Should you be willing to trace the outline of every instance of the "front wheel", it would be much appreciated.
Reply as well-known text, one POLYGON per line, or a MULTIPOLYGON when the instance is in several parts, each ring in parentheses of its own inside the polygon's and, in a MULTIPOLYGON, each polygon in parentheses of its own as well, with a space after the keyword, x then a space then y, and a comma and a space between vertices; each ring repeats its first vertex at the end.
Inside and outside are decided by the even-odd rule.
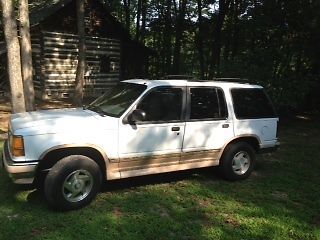
POLYGON ((254 168, 255 162, 255 153, 253 149, 250 145, 245 142, 238 142, 236 143, 232 143, 227 146, 224 152, 220 161, 220 166, 219 164, 220 171, 225 179, 233 181, 245 179, 249 177, 252 172, 254 168))
POLYGON ((93 200, 100 188, 101 182, 101 172, 98 164, 88 157, 80 155, 72 155, 67 157, 66 157, 57 162, 49 172, 45 180, 45 184, 44 189, 46 198, 49 204, 56 209, 65 210, 71 210, 80 208, 88 204, 93 200))

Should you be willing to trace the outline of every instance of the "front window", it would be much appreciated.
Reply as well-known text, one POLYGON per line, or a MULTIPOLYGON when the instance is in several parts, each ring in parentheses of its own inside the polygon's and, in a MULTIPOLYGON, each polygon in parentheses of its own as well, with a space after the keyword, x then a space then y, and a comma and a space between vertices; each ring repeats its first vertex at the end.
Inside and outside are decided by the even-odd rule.
POLYGON ((183 92, 181 88, 165 87, 159 87, 150 91, 138 105, 137 108, 143 110, 146 114, 146 119, 143 121, 152 122, 160 122, 177 121, 181 120, 182 108, 182 100, 183 92))
POLYGON ((110 116, 115 117, 120 117, 127 109, 141 94, 147 87, 144 85, 128 83, 121 82, 106 93, 97 99, 88 106, 88 109, 110 116))

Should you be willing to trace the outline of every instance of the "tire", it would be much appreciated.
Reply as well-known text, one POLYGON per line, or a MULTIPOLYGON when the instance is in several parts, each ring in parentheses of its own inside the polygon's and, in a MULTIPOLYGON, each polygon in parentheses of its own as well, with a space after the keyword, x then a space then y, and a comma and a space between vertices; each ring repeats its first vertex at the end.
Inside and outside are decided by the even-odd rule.
POLYGON ((255 164, 255 152, 251 146, 245 142, 235 142, 237 143, 232 143, 228 145, 225 149, 221 159, 219 166, 220 172, 225 179, 231 181, 242 180, 248 178, 252 172, 254 168, 255 164))
POLYGON ((45 196, 50 206, 58 210, 71 210, 78 209, 87 205, 93 200, 100 189, 102 179, 102 175, 99 167, 97 163, 88 157, 81 155, 71 155, 63 158, 55 164, 49 172, 45 180, 44 188, 45 196))

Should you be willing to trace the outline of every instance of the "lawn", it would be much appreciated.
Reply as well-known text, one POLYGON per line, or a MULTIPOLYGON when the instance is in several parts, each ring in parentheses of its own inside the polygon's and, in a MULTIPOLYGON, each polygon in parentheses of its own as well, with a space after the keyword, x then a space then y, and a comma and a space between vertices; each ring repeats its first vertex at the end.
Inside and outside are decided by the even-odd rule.
POLYGON ((281 148, 274 154, 259 156, 256 170, 249 179, 239 182, 228 182, 221 179, 215 169, 210 169, 137 178, 128 180, 108 183, 92 204, 81 210, 69 212, 54 212, 48 208, 41 192, 13 185, 2 169, 0 173, 0 239, 140 239, 264 239, 320 239, 320 191, 319 187, 320 177, 320 122, 304 119, 295 119, 282 125, 280 132, 281 148))

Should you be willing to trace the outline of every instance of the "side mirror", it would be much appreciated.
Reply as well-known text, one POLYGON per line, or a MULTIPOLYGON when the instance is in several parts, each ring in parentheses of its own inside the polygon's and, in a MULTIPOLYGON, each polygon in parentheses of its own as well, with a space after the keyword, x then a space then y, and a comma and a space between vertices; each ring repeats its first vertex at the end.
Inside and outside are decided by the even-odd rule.
POLYGON ((143 121, 146 119, 146 115, 145 111, 144 111, 140 109, 135 109, 128 117, 129 122, 132 123, 136 122, 143 121))

